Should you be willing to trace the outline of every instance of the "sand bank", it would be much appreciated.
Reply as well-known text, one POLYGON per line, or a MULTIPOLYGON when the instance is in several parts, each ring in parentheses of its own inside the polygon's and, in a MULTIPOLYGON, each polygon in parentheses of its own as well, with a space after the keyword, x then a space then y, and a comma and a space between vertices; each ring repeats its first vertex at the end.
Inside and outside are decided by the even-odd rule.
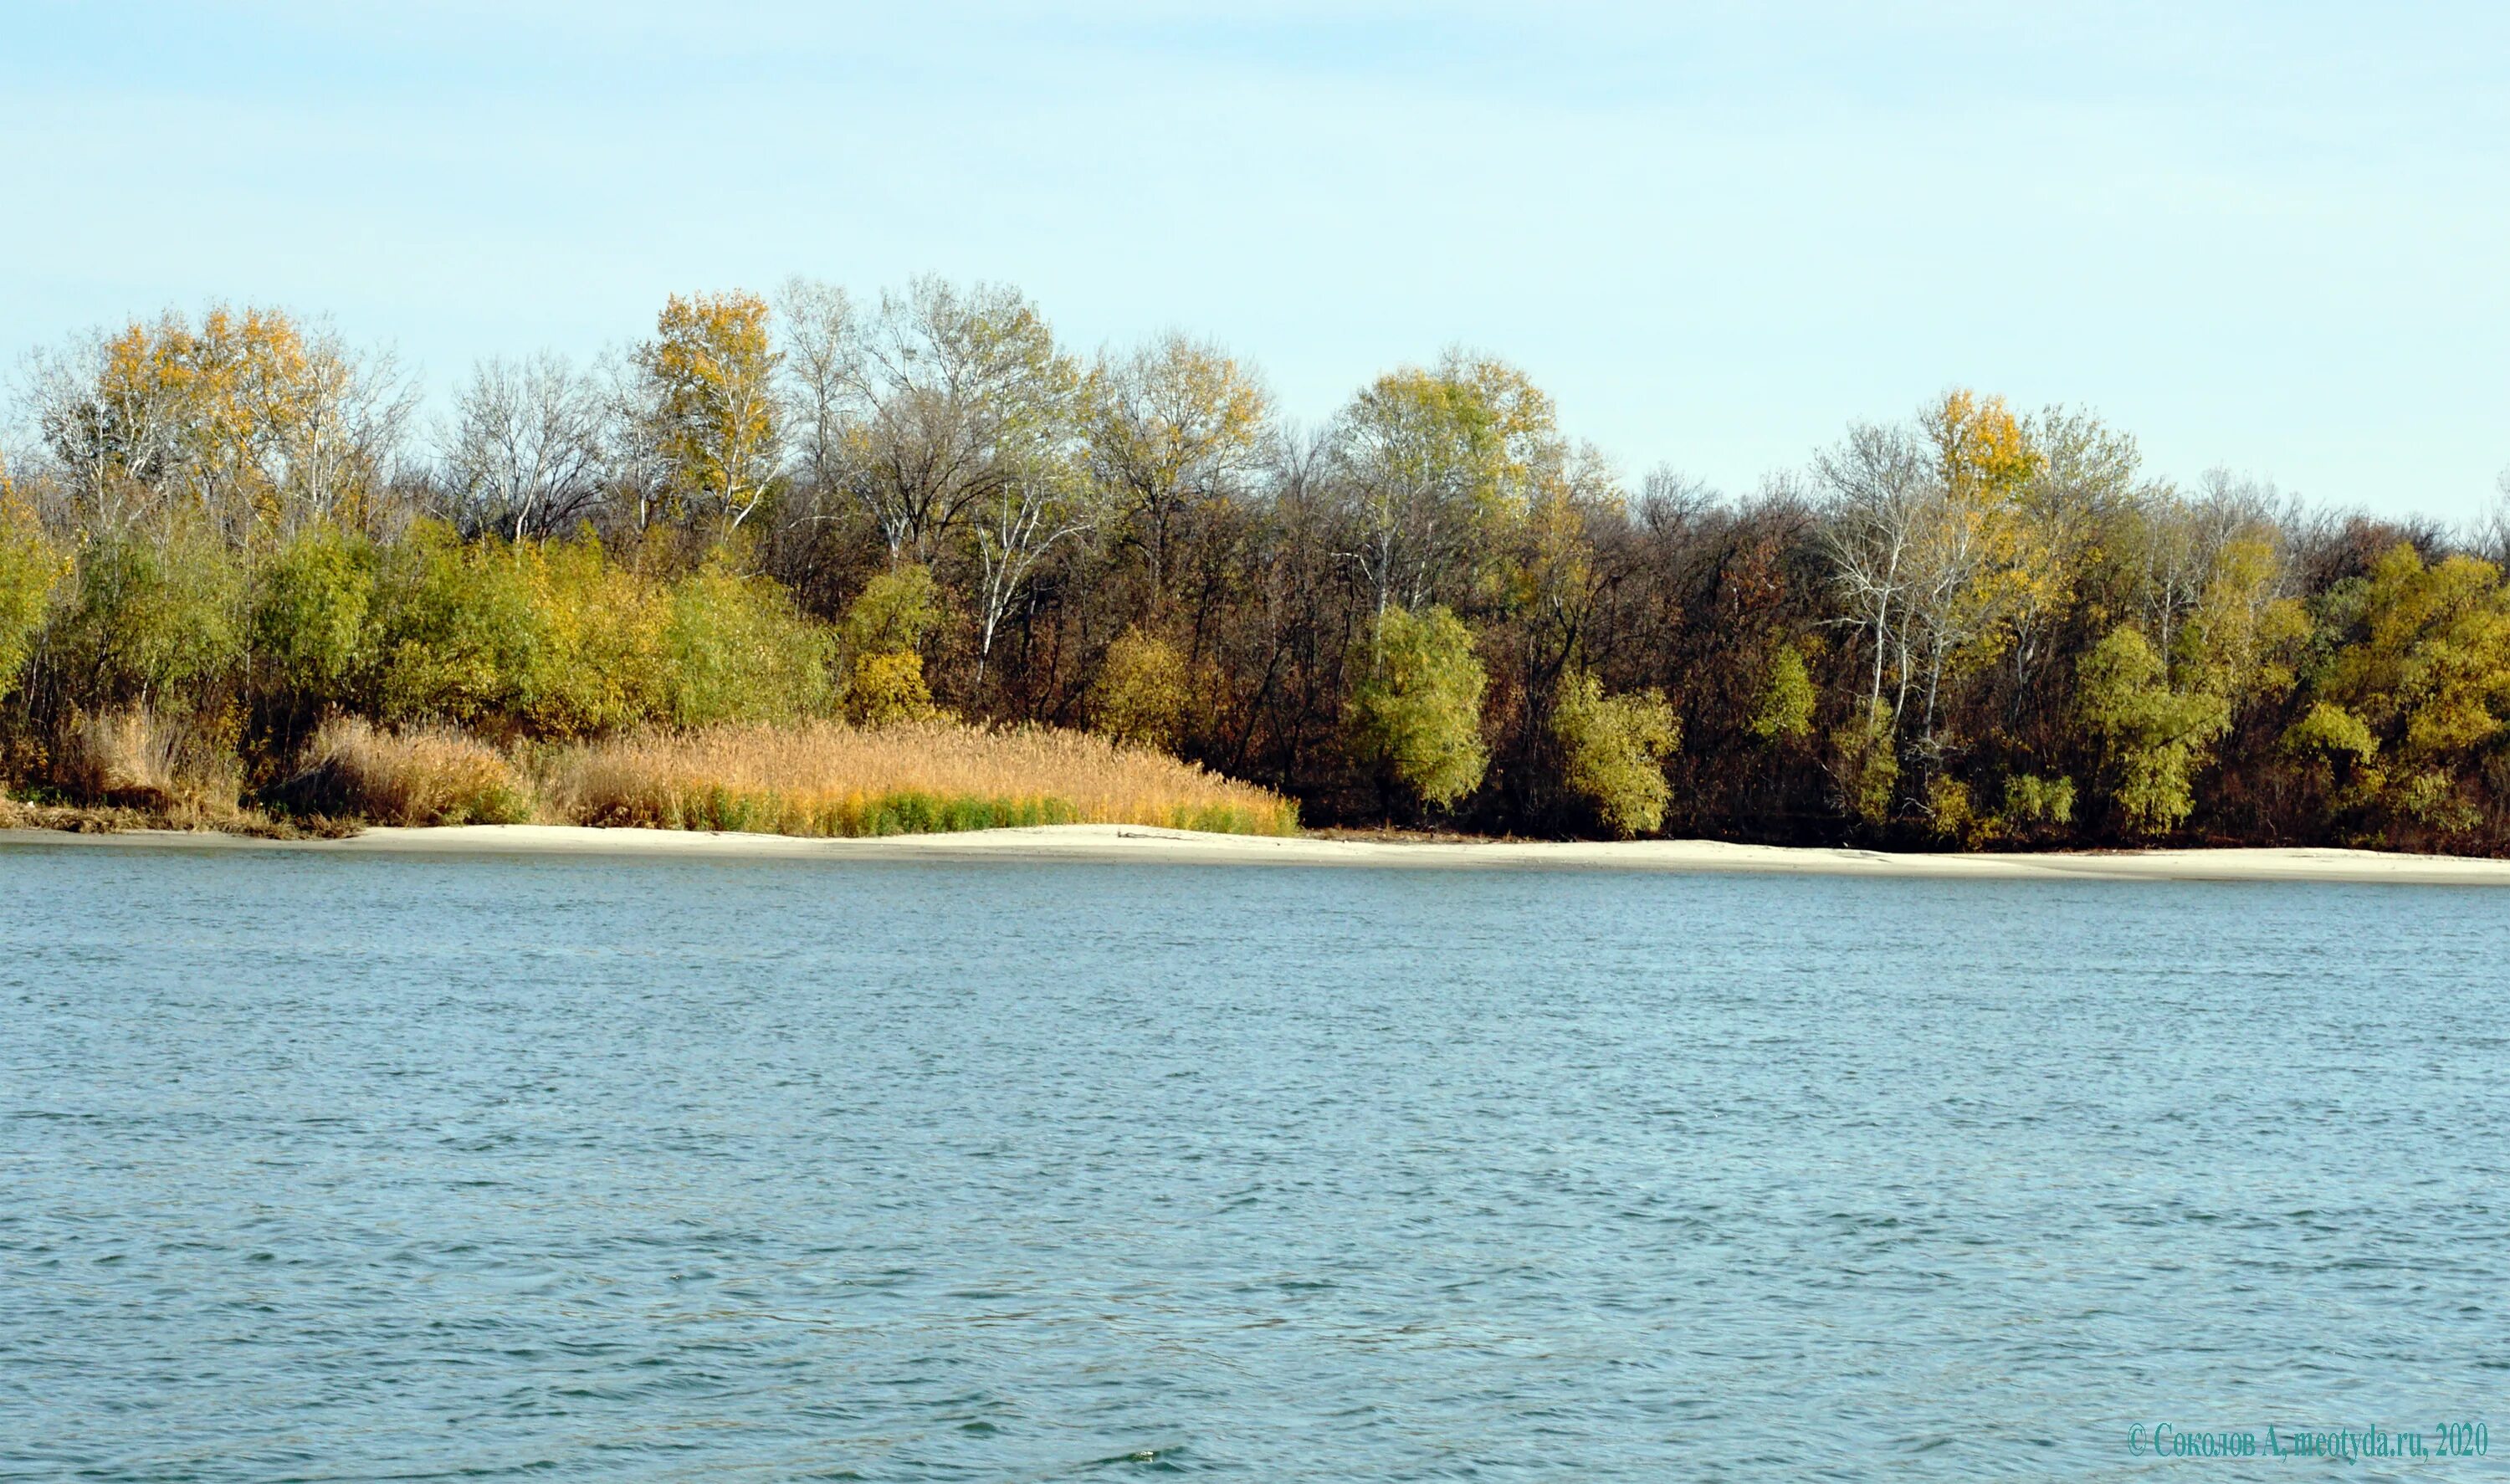
POLYGON ((344 840, 276 842, 221 835, 156 831, 83 836, 36 830, 0 830, 0 849, 40 846, 114 849, 156 848, 339 854, 521 855, 856 860, 1001 859, 1450 869, 1546 868, 1967 879, 2281 881, 2510 886, 2510 861, 2333 849, 2242 849, 2016 855, 1917 854, 1740 845, 1702 841, 1418 843, 1218 835, 1117 825, 1076 825, 843 840, 760 835, 540 825, 422 828, 377 828, 344 840))

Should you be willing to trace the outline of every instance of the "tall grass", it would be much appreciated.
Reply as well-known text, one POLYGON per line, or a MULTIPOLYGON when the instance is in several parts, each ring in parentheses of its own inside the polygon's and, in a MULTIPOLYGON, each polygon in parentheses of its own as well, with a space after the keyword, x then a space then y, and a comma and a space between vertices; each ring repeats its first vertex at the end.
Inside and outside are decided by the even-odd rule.
POLYGON ((788 727, 726 726, 684 732, 650 732, 545 749, 535 760, 544 818, 581 824, 749 831, 817 836, 856 836, 1081 822, 1130 823, 1230 833, 1285 834, 1296 831, 1296 805, 1266 789, 1225 779, 1166 755, 1085 734, 1039 728, 989 730, 933 721, 866 729, 817 721, 788 727))
POLYGON ((458 731, 437 727, 385 731, 356 717, 326 721, 307 747, 299 772, 273 794, 290 814, 349 817, 396 826, 523 822, 533 816, 530 784, 502 753, 458 731))
POLYGON ((215 743, 187 721, 140 705, 75 717, 58 736, 50 768, 50 782, 66 799, 83 806, 139 810, 167 817, 169 821, 188 824, 211 822, 235 813, 241 771, 231 751, 215 743))
POLYGON ((254 795, 270 816, 238 807, 242 769, 231 748, 216 745, 191 725, 139 707, 81 719, 60 737, 50 773, 59 797, 88 810, 96 828, 158 823, 283 830, 350 828, 355 821, 405 826, 542 822, 856 837, 1097 821, 1263 835, 1297 832, 1295 803, 1153 750, 1083 733, 1033 727, 991 729, 934 720, 870 728, 826 721, 656 730, 506 751, 449 726, 383 727, 354 716, 325 721, 283 780, 254 795))

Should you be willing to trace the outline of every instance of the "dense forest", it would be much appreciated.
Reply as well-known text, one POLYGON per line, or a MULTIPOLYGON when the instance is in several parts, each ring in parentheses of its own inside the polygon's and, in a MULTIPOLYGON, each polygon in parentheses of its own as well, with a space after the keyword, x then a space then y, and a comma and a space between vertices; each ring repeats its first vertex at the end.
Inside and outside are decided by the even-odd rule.
POLYGON ((1662 471, 1635 482, 1564 432, 1552 400, 1506 361, 1461 350, 1384 373, 1316 429, 1286 424, 1250 365, 1187 335, 1084 357, 1012 288, 925 280, 866 301, 825 285, 671 298, 643 342, 581 366, 555 355, 480 363, 440 416, 423 417, 406 373, 313 321, 225 305, 102 330, 27 360, 0 450, 0 775, 23 795, 78 796, 81 730, 142 717, 159 744, 223 760, 245 791, 279 789, 326 721, 461 728, 500 748, 738 724, 1034 723, 1092 731, 1286 792, 1309 824, 1386 822, 1497 832, 1977 847, 2151 841, 2369 844, 2492 853, 2510 848, 2510 612, 2501 536, 2315 510, 2222 471, 2185 487, 2143 466, 2133 437, 2079 409, 2014 410, 1995 396, 1955 389, 1900 420, 1859 425, 1746 496, 1720 496, 1662 471))

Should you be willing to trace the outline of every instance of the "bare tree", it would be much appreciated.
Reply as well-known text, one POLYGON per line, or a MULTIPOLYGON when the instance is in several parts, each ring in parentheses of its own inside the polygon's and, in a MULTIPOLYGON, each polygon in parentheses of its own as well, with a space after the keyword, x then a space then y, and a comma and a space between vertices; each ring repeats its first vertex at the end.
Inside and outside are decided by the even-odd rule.
POLYGON ((846 476, 855 401, 863 383, 864 327, 849 293, 841 286, 795 277, 779 293, 777 305, 784 356, 781 369, 786 427, 798 483, 814 491, 837 488, 846 476))
POLYGON ((56 351, 38 351, 27 360, 23 380, 23 396, 36 438, 65 488, 78 523, 101 534, 120 534, 156 512, 162 505, 180 455, 185 412, 180 389, 163 377, 117 375, 105 334, 94 331, 56 351))
POLYGON ((386 491, 418 398, 390 350, 365 354, 349 346, 324 323, 307 336, 289 415, 280 421, 276 446, 284 467, 283 523, 290 530, 364 513, 362 507, 386 491))
POLYGON ((2510 570, 2510 468, 2505 468, 2496 478, 2497 497, 2492 508, 2476 529, 2472 543, 2480 553, 2499 567, 2510 570))
POLYGON ((2251 538, 2279 541, 2285 510, 2284 498, 2271 482, 2252 479, 2219 467, 2204 472, 2194 498, 2166 487, 2150 491, 2143 501, 2143 548, 2145 618, 2159 654, 2169 657, 2182 623, 2197 608, 2226 548, 2232 541, 2251 538))
POLYGON ((608 489, 610 471, 608 408, 596 384, 555 354, 544 353, 516 362, 495 358, 478 362, 442 438, 442 470, 459 523, 468 531, 493 531, 513 541, 554 535, 594 514, 608 489))
POLYGON ((1919 550, 1927 518, 1939 496, 1923 448, 1906 430, 1859 423, 1840 447, 1818 458, 1815 473, 1832 497, 1824 533, 1831 554, 1835 581, 1847 611, 1844 622, 1865 635, 1873 647, 1868 693, 1868 716, 1880 717, 1886 672, 1897 672, 1899 689, 1893 711, 1904 709, 1913 671, 1910 635, 1921 574, 1919 550))

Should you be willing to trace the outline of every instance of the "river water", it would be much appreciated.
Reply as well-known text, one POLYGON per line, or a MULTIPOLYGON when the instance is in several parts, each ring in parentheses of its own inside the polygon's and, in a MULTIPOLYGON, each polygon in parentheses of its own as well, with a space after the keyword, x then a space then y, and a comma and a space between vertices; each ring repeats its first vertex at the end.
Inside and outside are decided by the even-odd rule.
MULTIPOLYGON (((2510 893, 2427 888, 1880 880, 1077 864, 396 858, 32 846, 0 849, 0 1478, 1114 1479, 1186 1472, 1266 1479, 2147 1477, 2149 1429, 2388 1427, 2510 1424, 2510 1097, 2504 1094, 2510 893)), ((2465 1476, 2491 1459, 2345 1468, 2346 1478, 2465 1476)), ((2289 1464, 2197 1466, 2210 1476, 2294 1477, 2289 1464)))

